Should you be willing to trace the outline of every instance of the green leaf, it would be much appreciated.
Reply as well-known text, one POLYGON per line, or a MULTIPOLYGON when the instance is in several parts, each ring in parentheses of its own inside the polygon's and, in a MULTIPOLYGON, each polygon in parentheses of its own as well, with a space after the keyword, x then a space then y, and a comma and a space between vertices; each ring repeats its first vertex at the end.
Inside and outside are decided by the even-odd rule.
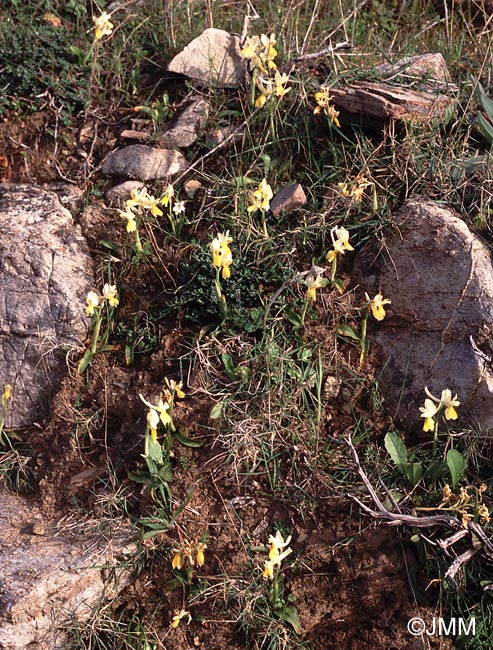
POLYGON ((296 313, 291 311, 286 314, 286 317, 288 321, 296 327, 301 327, 301 319, 300 315, 296 313))
POLYGON ((90 364, 93 354, 91 350, 92 349, 88 349, 84 354, 81 360, 78 365, 77 370, 78 374, 83 374, 84 372, 90 364))
POLYGON ((395 465, 402 471, 402 466, 408 464, 408 454, 405 445, 397 433, 393 432, 388 432, 386 435, 384 440, 386 449, 395 465))
POLYGON ((490 145, 493 145, 493 125, 480 113, 478 113, 477 117, 479 125, 484 136, 490 145))
POLYGON ((163 464, 163 457, 162 448, 159 442, 155 441, 151 436, 149 436, 148 445, 148 450, 150 459, 151 459, 159 465, 163 464))
POLYGON ((493 102, 486 94, 481 84, 478 84, 478 93, 481 106, 488 116, 488 117, 493 122, 493 102))
POLYGON ((421 478, 423 473, 423 465, 419 462, 412 462, 410 463, 405 463, 398 467, 404 474, 409 481, 414 488, 421 478))
POLYGON ((110 250, 117 251, 119 250, 119 247, 114 243, 110 241, 106 240, 100 240, 100 244, 104 247, 110 250))
POLYGON ((237 381, 236 369, 233 362, 231 355, 227 353, 222 353, 221 358, 228 377, 231 381, 237 381))
POLYGON ((212 408, 209 415, 210 419, 218 419, 221 417, 225 403, 224 401, 220 401, 215 404, 212 408))
POLYGON ((181 444, 185 446, 193 448, 197 448, 201 447, 205 441, 192 439, 188 437, 184 434, 177 430, 173 433, 173 437, 181 444))
POLYGON ((297 634, 301 634, 301 627, 297 613, 295 608, 285 606, 280 609, 275 611, 276 615, 282 620, 286 622, 291 625, 291 626, 297 634))
POLYGON ((348 325, 340 325, 336 327, 336 333, 342 336, 348 337, 353 339, 357 341, 360 341, 360 335, 355 329, 348 325))
POLYGON ((335 279, 333 282, 333 286, 335 286, 339 293, 342 294, 344 291, 344 284, 342 280, 340 279, 335 279))
POLYGON ((446 456, 446 462, 450 472, 452 483, 453 488, 455 488, 461 479, 464 473, 465 467, 465 461, 462 455, 455 449, 449 449, 446 456))
POLYGON ((146 470, 140 469, 136 472, 134 472, 128 471, 127 473, 128 477, 133 481, 137 483, 142 484, 146 483, 150 481, 150 475, 146 470))

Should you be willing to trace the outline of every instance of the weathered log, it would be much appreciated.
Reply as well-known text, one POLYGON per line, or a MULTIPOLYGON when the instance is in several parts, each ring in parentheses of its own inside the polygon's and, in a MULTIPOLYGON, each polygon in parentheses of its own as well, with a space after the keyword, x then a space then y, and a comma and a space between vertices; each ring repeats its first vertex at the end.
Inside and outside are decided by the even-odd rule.
POLYGON ((360 123, 375 120, 387 121, 391 119, 398 120, 408 120, 420 123, 427 122, 435 118, 442 120, 448 107, 453 106, 454 99, 438 92, 412 90, 383 83, 367 82, 357 82, 343 88, 331 88, 330 93, 331 100, 338 110, 342 110, 350 121, 356 117, 360 123))

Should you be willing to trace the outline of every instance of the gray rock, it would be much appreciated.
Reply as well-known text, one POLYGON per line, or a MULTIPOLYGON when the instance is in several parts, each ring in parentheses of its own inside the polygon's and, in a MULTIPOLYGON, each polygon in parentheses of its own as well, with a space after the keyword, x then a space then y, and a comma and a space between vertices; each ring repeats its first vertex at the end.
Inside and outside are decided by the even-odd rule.
POLYGON ((388 76, 397 76, 414 80, 423 80, 428 84, 432 83, 451 84, 451 77, 444 58, 441 53, 427 53, 410 57, 406 57, 393 64, 385 64, 379 67, 378 70, 388 76))
POLYGON ((15 428, 29 425, 46 415, 51 393, 57 388, 65 370, 65 347, 80 343, 86 336, 89 322, 85 312, 85 297, 93 282, 92 261, 85 241, 78 226, 74 225, 71 215, 60 203, 54 193, 26 185, 1 185, 0 190, 0 381, 12 385, 12 399, 8 401, 6 426, 15 428))
POLYGON ((192 41, 177 55, 171 61, 168 66, 169 71, 185 75, 207 86, 212 86, 222 88, 237 88, 245 81, 247 72, 246 61, 241 54, 240 38, 225 31, 213 28, 208 28, 201 35, 192 41))
POLYGON ((295 183, 284 187, 275 195, 270 204, 270 209, 275 217, 279 217, 282 211, 290 212, 306 204, 307 200, 304 190, 300 184, 295 183))
POLYGON ((205 126, 207 121, 210 109, 210 105, 204 99, 199 99, 191 102, 188 102, 184 109, 178 114, 169 127, 159 137, 159 144, 164 147, 189 147, 197 140, 205 126))
POLYGON ((145 181, 170 177, 186 169, 187 163, 183 155, 177 151, 157 148, 140 144, 134 144, 112 152, 103 163, 102 170, 104 174, 120 176, 145 181))
POLYGON ((130 580, 130 569, 120 561, 135 553, 135 545, 130 541, 132 532, 128 523, 112 521, 111 542, 107 535, 102 535, 82 520, 78 529, 63 530, 63 526, 43 519, 33 508, 32 504, 18 496, 0 492, 0 563, 2 570, 0 577, 0 649, 5 650, 23 650, 31 647, 40 650, 51 650, 62 646, 65 626, 87 619, 95 606, 101 606, 116 595, 116 591, 130 580))
POLYGON ((124 201, 130 198, 131 190, 140 190, 144 185, 142 182, 129 180, 122 183, 118 185, 108 189, 105 193, 105 197, 109 202, 118 201, 124 201))
POLYGON ((396 230, 385 237, 384 247, 374 240, 363 248, 355 260, 354 274, 362 289, 373 297, 379 290, 392 301, 384 320, 371 327, 369 336, 378 354, 380 371, 377 375, 388 412, 401 424, 408 427, 418 426, 421 421, 418 407, 424 403, 426 386, 435 396, 448 387, 461 401, 458 424, 479 426, 488 429, 493 427, 493 375, 490 364, 481 355, 493 356, 492 352, 484 346, 493 341, 493 268, 489 253, 478 237, 474 235, 456 213, 442 205, 427 199, 417 197, 408 200, 395 215, 396 230))

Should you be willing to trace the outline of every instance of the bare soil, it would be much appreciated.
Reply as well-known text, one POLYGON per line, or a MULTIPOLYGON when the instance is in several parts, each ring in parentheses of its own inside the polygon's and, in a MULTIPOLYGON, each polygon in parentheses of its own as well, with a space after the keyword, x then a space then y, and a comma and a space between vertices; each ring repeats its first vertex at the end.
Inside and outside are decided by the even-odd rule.
MULTIPOLYGON (((178 402, 175 413, 177 424, 188 437, 206 440, 201 449, 176 448, 172 488, 175 504, 187 503, 176 527, 143 542, 148 560, 145 568, 114 605, 115 616, 127 621, 134 615, 152 620, 165 648, 176 650, 199 648, 210 650, 254 648, 255 629, 248 635, 235 623, 246 607, 245 576, 252 575, 252 555, 259 558, 253 568, 261 573, 265 553, 251 553, 244 543, 247 538, 251 547, 265 544, 273 522, 283 522, 293 534, 293 552, 300 557, 295 570, 287 572, 285 588, 294 596, 301 627, 300 643, 308 640, 313 648, 392 650, 449 646, 448 641, 431 638, 424 641, 407 633, 407 621, 417 615, 430 620, 435 610, 418 606, 408 583, 408 568, 417 563, 410 542, 396 530, 379 527, 359 515, 346 497, 334 497, 315 471, 306 485, 307 503, 294 503, 288 489, 273 496, 265 476, 242 486, 215 439, 214 424, 208 417, 213 403, 200 389, 200 377, 191 374, 186 389, 188 399, 178 402), (182 608, 184 591, 173 582, 170 551, 184 535, 193 540, 207 531, 209 536, 203 575, 209 586, 207 593, 196 597, 193 607, 194 622, 170 631, 171 617, 182 608)), ((177 361, 198 331, 179 322, 158 324, 156 350, 138 357, 132 366, 126 366, 123 350, 97 356, 92 362, 89 383, 75 372, 76 359, 54 400, 48 420, 28 436, 35 460, 34 473, 36 485, 33 501, 48 516, 62 517, 76 508, 96 513, 111 506, 111 499, 101 499, 114 484, 127 500, 127 507, 133 517, 144 517, 149 511, 149 497, 127 475, 140 467, 146 410, 138 396, 159 394, 164 377, 179 377, 177 361)), ((121 225, 88 190, 109 188, 111 181, 100 176, 94 164, 117 142, 117 135, 107 131, 89 140, 86 135, 90 120, 77 131, 57 128, 49 114, 36 114, 24 119, 9 114, 0 124, 0 172, 2 181, 43 185, 64 182, 82 190, 90 204, 92 217, 83 212, 81 201, 67 204, 97 255, 100 240, 122 241, 121 225)), ((136 273, 125 279, 122 307, 129 315, 139 312, 148 295, 155 295, 162 279, 151 272, 144 277, 136 273)), ((328 400, 324 416, 326 433, 342 435, 352 419, 334 400, 328 400)), ((322 325, 311 333, 320 341, 332 334, 322 325)), ((364 412, 366 395, 362 392, 360 404, 353 405, 364 412)), ((385 433, 386 422, 383 415, 376 428, 385 433)))

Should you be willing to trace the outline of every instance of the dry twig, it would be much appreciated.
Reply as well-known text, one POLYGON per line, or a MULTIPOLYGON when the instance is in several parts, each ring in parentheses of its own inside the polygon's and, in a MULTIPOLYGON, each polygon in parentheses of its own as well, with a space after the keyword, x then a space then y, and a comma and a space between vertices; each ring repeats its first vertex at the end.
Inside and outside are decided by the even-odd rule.
MULTIPOLYGON (((458 555, 454 552, 455 558, 447 570, 444 577, 451 585, 456 586, 455 575, 475 556, 488 562, 493 562, 493 540, 489 538, 481 526, 470 520, 465 527, 456 516, 442 515, 417 516, 403 513, 393 499, 390 499, 392 506, 398 512, 393 512, 385 507, 372 485, 361 465, 358 454, 349 436, 344 442, 350 451, 355 471, 361 479, 372 502, 372 507, 366 504, 353 494, 348 494, 349 498, 362 509, 361 510, 373 518, 381 521, 390 526, 403 526, 421 529, 431 528, 443 530, 442 535, 449 531, 453 531, 453 534, 441 538, 435 543, 420 533, 424 541, 439 547, 447 557, 453 557, 449 551, 459 540, 470 547, 458 555)), ((385 487, 386 492, 388 497, 388 491, 385 487)))

